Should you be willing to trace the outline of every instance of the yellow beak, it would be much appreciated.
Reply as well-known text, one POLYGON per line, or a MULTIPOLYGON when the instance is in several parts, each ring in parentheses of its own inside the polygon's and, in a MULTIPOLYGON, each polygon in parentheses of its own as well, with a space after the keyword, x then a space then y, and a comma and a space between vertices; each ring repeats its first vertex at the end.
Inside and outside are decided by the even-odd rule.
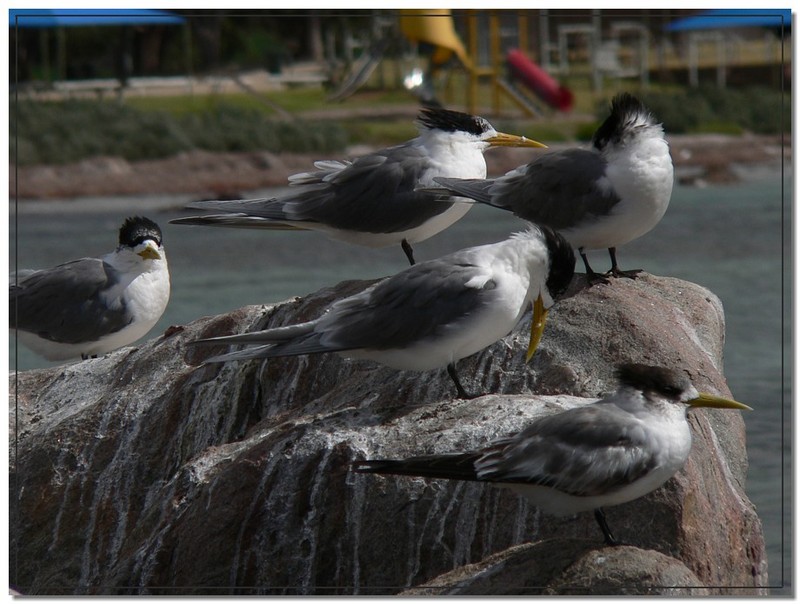
POLYGON ((543 334, 548 311, 544 307, 541 293, 533 304, 533 317, 531 325, 531 335, 526 357, 526 362, 529 362, 535 353, 543 334))
POLYGON ((522 136, 512 135, 504 133, 497 133, 497 135, 485 140, 490 143, 490 146, 521 147, 547 148, 547 146, 537 141, 522 136))
POLYGON ((148 245, 141 251, 137 253, 144 259, 160 259, 161 255, 156 248, 148 245))
POLYGON ((688 403, 691 408, 698 407, 723 408, 732 409, 747 410, 752 411, 753 409, 746 405, 733 400, 721 397, 707 393, 701 392, 697 398, 693 399, 688 403))

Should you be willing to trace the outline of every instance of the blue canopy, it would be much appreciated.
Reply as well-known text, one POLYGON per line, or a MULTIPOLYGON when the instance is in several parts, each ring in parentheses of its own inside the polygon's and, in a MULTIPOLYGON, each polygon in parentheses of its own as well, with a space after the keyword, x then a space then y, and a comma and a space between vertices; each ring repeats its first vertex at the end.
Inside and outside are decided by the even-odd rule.
POLYGON ((791 9, 715 9, 705 11, 689 17, 678 19, 667 25, 665 29, 671 32, 709 29, 741 27, 762 27, 791 29, 791 9))
POLYGON ((185 22, 184 18, 166 11, 146 9, 68 9, 9 9, 9 21, 11 27, 25 27, 40 28, 85 26, 140 25, 146 24, 157 25, 168 25, 181 24, 185 22))

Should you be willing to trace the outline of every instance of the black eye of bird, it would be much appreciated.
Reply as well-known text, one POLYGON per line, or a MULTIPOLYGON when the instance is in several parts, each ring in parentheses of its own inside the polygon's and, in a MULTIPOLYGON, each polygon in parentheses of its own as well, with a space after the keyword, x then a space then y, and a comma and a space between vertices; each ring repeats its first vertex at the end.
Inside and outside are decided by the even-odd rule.
POLYGON ((141 236, 134 239, 131 243, 131 247, 137 247, 138 245, 146 243, 148 241, 153 241, 156 245, 156 247, 160 247, 160 242, 155 238, 151 236, 141 236))

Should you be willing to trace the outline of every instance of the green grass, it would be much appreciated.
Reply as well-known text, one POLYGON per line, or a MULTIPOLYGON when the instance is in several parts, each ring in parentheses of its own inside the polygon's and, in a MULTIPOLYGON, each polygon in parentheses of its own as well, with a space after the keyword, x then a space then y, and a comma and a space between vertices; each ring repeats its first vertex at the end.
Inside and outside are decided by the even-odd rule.
MULTIPOLYGON (((360 91, 343 103, 328 103, 324 89, 299 88, 257 95, 241 94, 218 94, 166 97, 129 97, 122 104, 115 100, 43 102, 24 100, 10 106, 11 129, 10 152, 19 165, 67 163, 98 155, 115 155, 129 160, 156 159, 195 149, 214 151, 296 151, 335 156, 354 143, 378 146, 397 144, 416 135, 413 122, 404 117, 395 119, 363 117, 341 119, 307 118, 308 111, 323 117, 325 111, 411 105, 415 102, 405 91, 360 91), (265 98, 295 115, 295 120, 284 120, 264 102, 265 98)), ((654 87, 645 92, 631 88, 663 123, 668 134, 710 132, 731 134, 788 132, 791 126, 790 99, 768 89, 724 90, 709 88, 660 90, 654 87)), ((575 92, 580 104, 572 115, 541 119, 499 117, 492 120, 498 130, 525 135, 545 143, 589 140, 598 123, 607 116, 608 100, 616 90, 608 89, 601 93, 575 92)), ((480 106, 490 106, 489 86, 481 86, 480 106)), ((461 90, 455 83, 453 93, 461 90)))
POLYGON ((262 92, 255 95, 246 93, 213 93, 205 95, 181 95, 166 97, 143 96, 139 97, 132 96, 125 99, 125 105, 144 111, 163 111, 177 116, 212 111, 222 106, 248 110, 257 110, 278 116, 277 113, 269 108, 270 102, 293 114, 315 111, 322 111, 339 107, 354 109, 379 105, 396 105, 414 103, 413 99, 405 91, 373 92, 367 91, 354 96, 347 100, 344 104, 327 102, 328 91, 318 88, 306 87, 278 91, 262 92))

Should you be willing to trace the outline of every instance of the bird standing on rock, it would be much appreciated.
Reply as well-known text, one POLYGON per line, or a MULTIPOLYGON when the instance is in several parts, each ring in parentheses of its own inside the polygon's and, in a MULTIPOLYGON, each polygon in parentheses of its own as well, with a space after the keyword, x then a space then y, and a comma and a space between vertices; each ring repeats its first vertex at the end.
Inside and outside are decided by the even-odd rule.
POLYGON ((531 303, 534 309, 528 358, 532 356, 541 337, 547 312, 572 279, 575 261, 573 250, 563 237, 546 227, 533 227, 498 243, 469 248, 412 266, 350 297, 336 301, 318 318, 309 322, 250 333, 199 340, 193 344, 243 344, 256 346, 214 357, 205 362, 216 362, 329 352, 336 352, 348 357, 372 360, 396 369, 421 371, 446 367, 460 397, 469 398, 455 373, 455 362, 479 351, 511 332, 531 303))
POLYGON ((485 118, 439 108, 426 108, 421 111, 418 121, 420 136, 403 144, 369 153, 352 161, 322 161, 314 163, 317 170, 290 176, 289 183, 294 190, 279 198, 224 201, 201 201, 190 203, 187 207, 224 213, 188 217, 172 220, 172 224, 240 227, 284 230, 291 229, 320 231, 337 240, 370 247, 382 247, 401 244, 410 264, 415 263, 411 244, 427 239, 450 226, 466 214, 471 207, 470 203, 458 203, 443 191, 433 192, 415 189, 434 186, 434 177, 483 178, 487 175, 483 153, 492 146, 541 147, 545 145, 527 138, 498 132, 485 118))
POLYGON ((607 276, 634 278, 638 270, 621 271, 617 265, 616 248, 646 234, 661 220, 669 204, 673 185, 673 165, 662 127, 643 104, 632 95, 623 92, 612 100, 610 114, 594 134, 591 149, 570 149, 546 154, 495 179, 433 178, 450 193, 513 212, 519 218, 559 230, 580 253, 590 282, 606 281, 607 276), (584 250, 608 248, 613 266, 603 277, 591 269, 584 250))
POLYGON ((119 245, 116 250, 100 258, 84 258, 42 270, 27 270, 11 275, 9 292, 10 328, 16 330, 20 341, 33 351, 49 360, 59 360, 103 354, 134 342, 149 332, 162 315, 169 301, 170 291, 169 272, 160 229, 156 223, 146 217, 130 217, 124 221, 119 231, 119 245))
POLYGON ((696 391, 685 372, 638 364, 624 364, 617 369, 620 385, 616 392, 592 404, 539 418, 519 433, 496 441, 484 448, 469 452, 422 456, 399 460, 374 460, 355 462, 352 467, 356 472, 416 476, 489 482, 496 486, 507 487, 526 497, 544 512, 553 515, 566 515, 592 510, 608 545, 618 544, 608 527, 602 508, 634 500, 658 488, 683 467, 691 449, 691 433, 686 414, 691 408, 706 407, 751 410, 748 406, 732 400, 696 391))

